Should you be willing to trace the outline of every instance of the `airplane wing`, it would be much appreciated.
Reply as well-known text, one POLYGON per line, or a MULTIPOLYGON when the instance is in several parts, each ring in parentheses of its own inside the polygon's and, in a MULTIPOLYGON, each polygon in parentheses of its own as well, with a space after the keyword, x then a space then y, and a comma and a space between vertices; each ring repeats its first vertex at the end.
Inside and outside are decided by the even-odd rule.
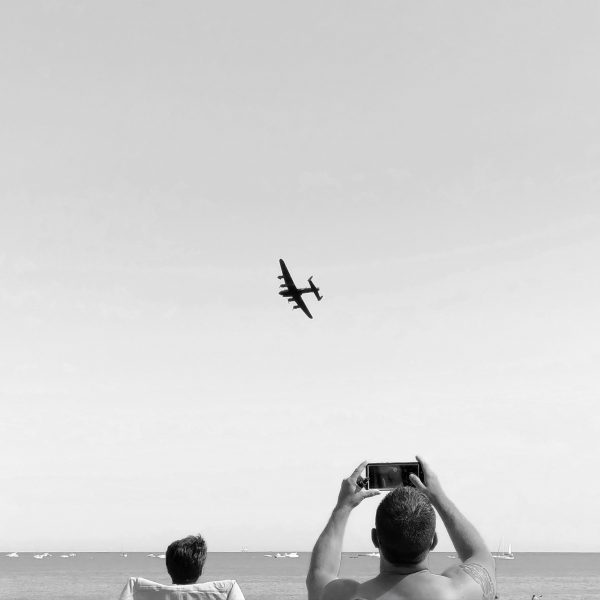
POLYGON ((307 307, 300 294, 293 296, 295 302, 298 307, 303 310, 304 313, 311 319, 313 318, 307 307))
POLYGON ((285 285, 289 288, 293 289, 297 289, 289 272, 282 258, 279 261, 284 281, 285 285))

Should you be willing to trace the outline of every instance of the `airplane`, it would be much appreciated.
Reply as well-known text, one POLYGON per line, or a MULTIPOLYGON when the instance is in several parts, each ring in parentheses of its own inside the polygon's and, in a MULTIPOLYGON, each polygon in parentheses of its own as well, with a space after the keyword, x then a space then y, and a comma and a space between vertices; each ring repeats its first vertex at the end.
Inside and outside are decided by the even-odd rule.
POLYGON ((302 298, 302 294, 309 293, 314 293, 319 301, 323 298, 319 293, 319 288, 316 287, 312 281, 312 275, 308 280, 310 287, 308 288, 297 288, 282 258, 279 261, 282 273, 277 279, 284 279, 284 283, 280 285, 280 288, 285 288, 278 294, 287 298, 289 303, 293 302, 296 304, 291 308, 296 309, 300 308, 311 320, 313 318, 302 298))

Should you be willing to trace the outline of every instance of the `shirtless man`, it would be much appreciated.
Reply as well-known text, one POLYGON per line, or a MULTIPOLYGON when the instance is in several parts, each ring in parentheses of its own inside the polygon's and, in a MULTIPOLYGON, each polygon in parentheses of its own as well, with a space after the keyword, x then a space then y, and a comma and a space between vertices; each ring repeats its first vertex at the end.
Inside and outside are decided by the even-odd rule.
POLYGON ((361 474, 367 463, 362 463, 342 484, 337 503, 327 524, 315 545, 306 581, 309 600, 495 600, 495 562, 481 536, 444 493, 436 475, 425 461, 417 457, 422 466, 423 482, 414 474, 410 476, 414 487, 400 487, 387 494, 377 509, 376 525, 372 532, 372 540, 380 552, 380 567, 378 576, 363 583, 338 577, 339 573, 344 532, 351 511, 366 498, 380 494, 375 490, 364 490, 361 474), (435 531, 435 512, 433 508, 437 510, 449 534, 461 563, 449 568, 440 575, 429 572, 427 556, 437 543, 435 531))

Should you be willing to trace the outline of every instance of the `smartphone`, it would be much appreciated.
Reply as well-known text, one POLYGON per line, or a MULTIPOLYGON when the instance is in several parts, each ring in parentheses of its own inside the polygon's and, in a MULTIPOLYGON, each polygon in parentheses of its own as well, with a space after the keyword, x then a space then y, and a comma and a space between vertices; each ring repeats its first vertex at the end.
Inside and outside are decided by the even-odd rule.
POLYGON ((366 466, 365 489, 390 490, 402 486, 414 486, 410 480, 409 476, 412 472, 421 479, 421 468, 419 462, 397 462, 395 463, 370 463, 366 466))

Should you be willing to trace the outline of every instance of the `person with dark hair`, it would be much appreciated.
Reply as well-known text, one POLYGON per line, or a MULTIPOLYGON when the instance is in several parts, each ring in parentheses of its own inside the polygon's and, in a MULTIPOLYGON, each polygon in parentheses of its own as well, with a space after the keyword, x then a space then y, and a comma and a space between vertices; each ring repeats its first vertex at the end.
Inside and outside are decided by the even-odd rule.
POLYGON ((207 554, 207 545, 202 536, 198 534, 189 536, 173 542, 168 546, 165 557, 167 570, 172 580, 172 585, 159 584, 139 577, 131 577, 120 595, 120 600, 183 600, 245 600, 236 580, 228 580, 197 583, 202 573, 207 554))
POLYGON ((445 494, 436 475, 425 461, 418 457, 424 476, 423 482, 414 474, 410 475, 412 486, 398 487, 386 495, 378 507, 371 537, 380 554, 379 575, 363 583, 350 579, 339 579, 343 538, 350 512, 365 499, 380 494, 378 490, 365 490, 361 474, 367 463, 363 463, 342 483, 337 502, 329 521, 315 544, 306 581, 309 600, 457 600, 494 600, 496 593, 495 568, 494 560, 480 534, 445 494), (442 519, 461 562, 438 575, 428 569, 428 555, 437 543, 435 510, 442 519))
POLYGON ((172 542, 168 547, 166 553, 166 567, 173 584, 185 585, 196 583, 201 576, 207 552, 207 547, 202 535, 191 535, 179 540, 172 542))

